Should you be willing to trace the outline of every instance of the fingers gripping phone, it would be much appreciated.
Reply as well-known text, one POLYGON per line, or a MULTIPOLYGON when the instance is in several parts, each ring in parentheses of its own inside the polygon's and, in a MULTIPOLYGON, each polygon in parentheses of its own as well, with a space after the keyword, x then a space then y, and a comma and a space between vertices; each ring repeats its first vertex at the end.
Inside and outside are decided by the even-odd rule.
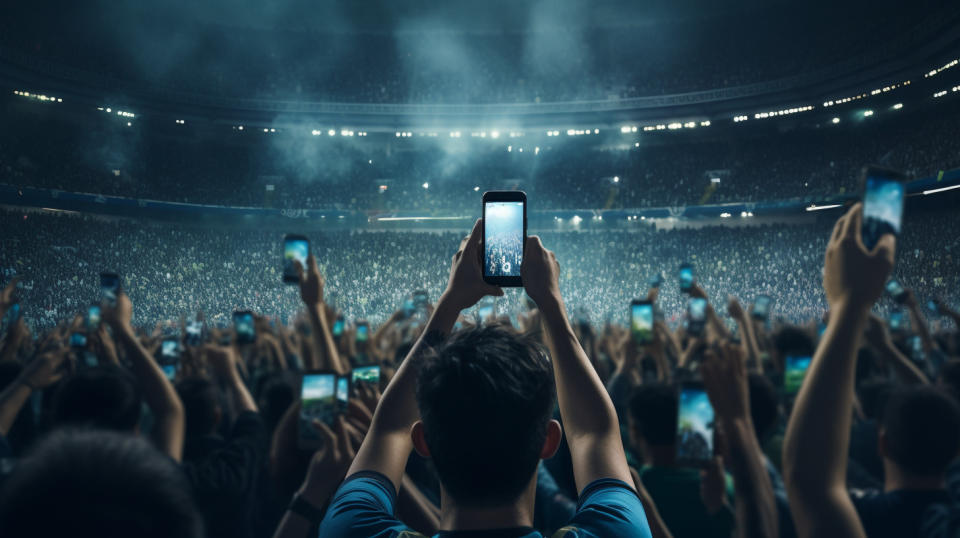
POLYGON ((714 450, 714 411, 702 383, 692 382, 684 382, 679 389, 677 418, 676 451, 677 464, 681 466, 703 467, 713 458, 714 450))
POLYGON ((505 287, 522 287, 521 270, 527 233, 526 196, 523 191, 487 191, 483 196, 482 248, 483 280, 489 284, 505 287))
POLYGON ((863 176, 864 190, 863 215, 861 234, 863 243, 868 251, 872 251, 882 236, 889 233, 895 236, 900 234, 906 191, 905 186, 907 178, 903 173, 873 166, 864 168, 863 176))
POLYGON ((295 262, 299 262, 303 270, 307 271, 307 260, 309 253, 309 242, 307 238, 301 235, 295 235, 289 234, 284 237, 283 277, 283 282, 290 284, 297 284, 300 280, 296 268, 295 262))
POLYGON ((647 345, 653 343, 654 315, 652 302, 645 300, 634 300, 631 304, 631 333, 635 342, 639 345, 647 345))
POLYGON ((112 307, 116 306, 117 297, 121 288, 121 283, 119 275, 112 273, 104 272, 100 274, 101 301, 108 306, 112 307))

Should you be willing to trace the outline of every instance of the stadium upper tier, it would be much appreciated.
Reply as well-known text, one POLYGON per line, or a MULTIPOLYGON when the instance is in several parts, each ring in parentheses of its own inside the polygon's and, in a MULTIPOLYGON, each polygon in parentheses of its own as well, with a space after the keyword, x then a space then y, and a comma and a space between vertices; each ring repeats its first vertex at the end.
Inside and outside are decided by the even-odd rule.
POLYGON ((80 114, 60 114, 60 104, 45 105, 13 95, 1 102, 7 127, 0 134, 0 183, 131 198, 229 206, 360 211, 419 211, 433 214, 474 208, 478 191, 522 188, 545 209, 600 209, 670 207, 793 199, 811 204, 858 191, 859 170, 864 164, 877 162, 923 178, 960 167, 959 91, 945 96, 869 109, 840 107, 814 123, 783 119, 649 133, 612 130, 588 136, 553 136, 529 133, 522 137, 408 137, 374 133, 369 136, 312 136, 307 132, 252 132, 224 127, 210 132, 180 123, 157 124, 95 110, 80 114))

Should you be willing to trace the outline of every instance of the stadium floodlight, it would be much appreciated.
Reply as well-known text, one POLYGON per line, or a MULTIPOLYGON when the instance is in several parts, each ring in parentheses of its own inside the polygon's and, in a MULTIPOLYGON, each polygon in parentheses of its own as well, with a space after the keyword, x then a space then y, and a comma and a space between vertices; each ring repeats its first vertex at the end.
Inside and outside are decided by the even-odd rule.
POLYGON ((640 146, 639 142, 636 142, 635 144, 635 148, 636 146, 637 148, 640 146))
POLYGON ((712 184, 720 184, 721 182, 721 178, 719 177, 712 177, 711 176, 710 181, 712 184))
POLYGON ((428 182, 424 182, 422 185, 423 190, 424 189, 428 189, 429 188, 429 184, 428 182))
POLYGON ((508 152, 512 152, 512 145, 508 145, 507 150, 508 152))
POLYGON ((833 204, 823 205, 819 206, 814 204, 812 204, 805 210, 809 212, 811 211, 815 211, 831 209, 835 208, 842 207, 842 204, 833 204))
POLYGON ((396 137, 400 137, 401 136, 401 132, 397 132, 395 133, 396 137))
POLYGON ((620 179, 618 176, 614 176, 613 178, 613 182, 615 183, 619 183, 620 179))
POLYGON ((624 126, 622 127, 621 128, 621 133, 626 134, 631 132, 631 127, 629 126, 624 126))
POLYGON ((720 214, 720 218, 730 218, 731 216, 731 214, 727 212, 724 212, 720 214))
POLYGON ((840 118, 839 117, 835 117, 831 120, 833 124, 837 124, 840 122, 840 118))
POLYGON ((960 183, 955 185, 940 188, 927 190, 923 191, 923 195, 928 195, 960 188, 960 183))
POLYGON ((263 131, 265 133, 269 132, 269 129, 268 128, 264 128, 263 131))
POLYGON ((873 115, 874 113, 874 111, 868 109, 863 112, 863 116, 865 117, 869 117, 873 115))
POLYGON ((499 138, 500 134, 499 131, 493 131, 490 133, 490 137, 494 139, 495 139, 499 138))
POLYGON ((107 107, 109 108, 106 108, 105 112, 110 113, 111 113, 111 108, 107 107))
POLYGON ((582 220, 582 218, 580 216, 576 215, 574 215, 571 220, 574 224, 579 224, 582 220))
POLYGON ((535 147, 535 155, 538 155, 540 151, 540 148, 539 147, 535 147))
MULTIPOLYGON (((599 134, 599 129, 597 128, 594 129, 594 134, 599 134)), ((634 126, 634 130, 636 129, 634 126)))
POLYGON ((311 131, 311 135, 314 136, 318 136, 320 135, 320 131, 316 129, 315 129, 311 131))
POLYGON ((570 136, 574 136, 576 131, 573 129, 568 129, 567 131, 567 135, 570 136))
POLYGON ((901 103, 895 103, 892 108, 895 110, 899 110, 903 108, 903 104, 901 103))
POLYGON ((242 131, 243 129, 244 131, 244 127, 245 126, 242 125, 238 126, 238 130, 242 131))
POLYGON ((128 127, 132 126, 132 123, 128 121, 127 124, 128 127))
POLYGON ((477 192, 481 189, 480 188, 479 186, 475 186, 473 190, 475 191, 473 192, 477 192))
POLYGON ((336 135, 336 131, 334 129, 330 129, 327 134, 329 135, 327 136, 334 136, 336 135))

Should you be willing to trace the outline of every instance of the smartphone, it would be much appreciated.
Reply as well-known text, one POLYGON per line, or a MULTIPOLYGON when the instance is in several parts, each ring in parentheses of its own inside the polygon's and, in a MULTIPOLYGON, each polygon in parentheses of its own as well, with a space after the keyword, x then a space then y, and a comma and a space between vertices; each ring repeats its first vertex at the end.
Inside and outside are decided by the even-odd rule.
POLYGON ((309 254, 309 242, 307 238, 301 235, 288 234, 284 237, 283 274, 282 278, 284 283, 291 284, 298 284, 300 280, 294 262, 299 262, 303 270, 307 271, 307 258, 309 254))
POLYGON ((173 381, 179 368, 180 356, 180 348, 178 339, 169 337, 162 340, 161 344, 159 365, 164 373, 168 380, 173 381))
POLYGON ((18 322, 21 316, 22 312, 20 303, 16 301, 12 302, 5 316, 5 320, 4 321, 6 329, 9 331, 12 326, 18 322))
POLYGON ((87 308, 86 319, 86 328, 88 332, 94 332, 99 329, 101 322, 101 308, 99 304, 92 304, 87 308))
POLYGON ((908 340, 911 359, 915 362, 922 363, 926 358, 923 346, 923 341, 920 335, 912 335, 908 340))
POLYGON ((662 284, 664 280, 663 274, 660 272, 658 272, 649 278, 648 283, 649 288, 659 288, 662 284))
POLYGON ((767 295, 760 294, 756 298, 753 306, 752 315, 755 319, 766 321, 769 317, 770 307, 772 303, 772 298, 767 295))
POLYGON ((121 287, 120 277, 116 273, 102 272, 100 276, 101 301, 111 307, 115 306, 118 294, 119 294, 121 287))
POLYGON ((188 322, 185 327, 187 345, 194 346, 202 345, 205 339, 203 332, 203 323, 200 321, 193 320, 188 322))
POLYGON ((483 222, 482 226, 483 236, 483 280, 489 284, 505 287, 521 287, 521 270, 527 230, 526 195, 521 191, 489 191, 483 194, 483 222))
POLYGON ((337 374, 327 371, 312 371, 303 373, 301 388, 301 404, 299 420, 299 447, 304 448, 316 448, 322 443, 322 435, 313 425, 313 420, 318 420, 332 427, 338 413, 338 405, 336 399, 337 374))
POLYGON ((935 315, 940 315, 940 309, 937 303, 934 299, 928 299, 926 306, 930 314, 935 315))
POLYGON ((369 338, 369 326, 367 322, 363 321, 358 321, 356 329, 356 342, 361 343, 367 342, 369 338))
POLYGON ((706 315, 707 299, 693 297, 689 299, 687 310, 688 331, 691 335, 698 336, 702 334, 706 324, 706 315))
POLYGON ((236 339, 238 344, 246 344, 253 343, 256 338, 255 325, 252 311, 234 311, 233 318, 234 327, 237 337, 236 339))
POLYGON ((678 273, 680 289, 682 293, 688 293, 694 282, 694 274, 692 265, 685 263, 679 267, 678 273))
POLYGON ((887 283, 885 287, 886 292, 897 302, 901 304, 905 302, 907 295, 907 291, 897 279, 891 278, 887 283))
POLYGON ((905 321, 905 317, 902 311, 897 310, 891 312, 888 319, 889 329, 892 331, 901 331, 905 329, 906 322, 905 321))
POLYGON ((72 332, 70 336, 70 346, 75 350, 85 350, 87 346, 87 335, 82 332, 72 332))
POLYGON ((416 309, 425 309, 428 303, 428 295, 427 291, 423 290, 418 290, 413 293, 413 304, 416 309))
POLYGON ((872 251, 882 236, 889 233, 897 236, 900 232, 906 191, 905 187, 907 178, 903 173, 873 166, 867 166, 863 172, 864 193, 863 214, 861 234, 863 243, 868 251, 872 251))
POLYGON ((380 382, 380 366, 376 365, 353 368, 351 372, 351 386, 355 388, 360 382, 371 386, 372 387, 379 388, 380 382))
POLYGON ((647 345, 653 342, 654 315, 652 302, 645 300, 638 300, 633 301, 630 306, 631 324, 631 333, 635 342, 639 345, 647 345))
POLYGON ((784 392, 789 395, 795 395, 800 388, 812 359, 811 355, 804 355, 796 356, 788 355, 785 359, 784 382, 784 392))
POLYGON ((337 406, 338 412, 343 413, 347 412, 349 398, 350 386, 350 376, 343 375, 337 377, 336 394, 337 406))
POLYGON ((686 382, 680 385, 678 400, 676 454, 677 464, 681 466, 704 467, 714 456, 714 411, 702 384, 695 382, 686 382))
POLYGON ((343 316, 338 316, 333 325, 332 330, 332 335, 335 337, 340 337, 343 333, 345 322, 343 316))
POLYGON ((413 298, 406 298, 403 302, 401 307, 403 314, 403 318, 410 318, 416 312, 416 307, 413 298))

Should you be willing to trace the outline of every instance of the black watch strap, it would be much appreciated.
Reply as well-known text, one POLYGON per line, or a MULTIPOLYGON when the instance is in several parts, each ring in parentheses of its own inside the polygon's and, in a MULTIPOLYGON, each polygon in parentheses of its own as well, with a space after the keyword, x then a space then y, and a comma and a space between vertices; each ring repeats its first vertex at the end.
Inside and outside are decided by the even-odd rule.
POLYGON ((313 505, 298 494, 295 494, 287 510, 296 514, 318 525, 322 521, 324 514, 324 510, 313 505))

